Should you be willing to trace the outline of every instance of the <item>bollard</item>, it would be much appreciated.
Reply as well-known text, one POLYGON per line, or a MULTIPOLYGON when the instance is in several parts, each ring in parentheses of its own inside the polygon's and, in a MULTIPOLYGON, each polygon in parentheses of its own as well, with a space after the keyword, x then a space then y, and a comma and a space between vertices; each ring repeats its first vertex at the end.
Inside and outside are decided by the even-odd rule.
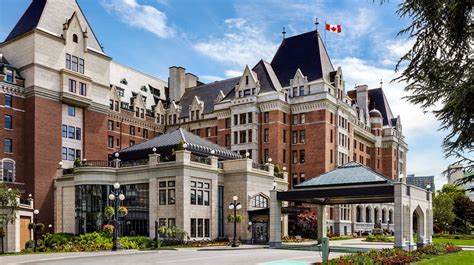
POLYGON ((321 243, 322 261, 324 262, 328 261, 329 255, 329 238, 327 237, 322 237, 321 239, 321 243))

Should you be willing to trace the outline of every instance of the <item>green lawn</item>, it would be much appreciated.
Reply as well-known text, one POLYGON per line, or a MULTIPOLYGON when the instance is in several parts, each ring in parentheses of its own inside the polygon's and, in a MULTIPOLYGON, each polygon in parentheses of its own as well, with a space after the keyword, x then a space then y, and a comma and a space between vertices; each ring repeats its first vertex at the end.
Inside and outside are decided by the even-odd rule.
POLYGON ((461 239, 457 239, 439 238, 433 238, 433 243, 438 244, 442 244, 451 243, 455 245, 462 246, 474 246, 474 240, 470 239, 472 240, 466 239, 467 240, 461 239))
POLYGON ((456 253, 445 255, 439 256, 426 260, 414 263, 415 264, 419 265, 424 264, 431 264, 444 265, 442 264, 451 265, 464 265, 464 264, 468 265, 472 265, 474 260, 474 251, 461 251, 456 253))

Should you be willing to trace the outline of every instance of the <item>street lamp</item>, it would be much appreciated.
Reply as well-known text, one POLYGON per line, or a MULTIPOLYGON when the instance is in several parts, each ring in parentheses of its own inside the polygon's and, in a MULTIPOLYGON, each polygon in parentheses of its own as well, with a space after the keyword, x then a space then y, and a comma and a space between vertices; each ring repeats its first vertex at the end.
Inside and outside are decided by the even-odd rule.
POLYGON ((117 182, 113 184, 114 191, 113 189, 107 198, 114 203, 114 227, 113 240, 113 244, 112 251, 116 251, 120 248, 118 240, 118 226, 119 222, 118 217, 118 209, 119 203, 125 199, 125 195, 119 190, 121 185, 117 182))
POLYGON ((234 211, 234 235, 233 240, 232 247, 237 247, 236 240, 236 232, 237 214, 236 216, 237 210, 241 209, 241 205, 238 201, 237 202, 238 198, 235 194, 232 199, 233 199, 233 202, 230 203, 229 208, 229 209, 234 211))
POLYGON ((33 221, 34 225, 33 230, 33 235, 35 243, 34 248, 34 252, 36 252, 37 248, 37 234, 38 218, 39 210, 37 209, 36 208, 33 212, 34 216, 33 221))
POLYGON ((52 232, 52 226, 53 228, 52 224, 49 224, 48 227, 50 235, 52 232))
POLYGON ((427 191, 430 191, 431 187, 431 186, 429 183, 426 187, 427 191))

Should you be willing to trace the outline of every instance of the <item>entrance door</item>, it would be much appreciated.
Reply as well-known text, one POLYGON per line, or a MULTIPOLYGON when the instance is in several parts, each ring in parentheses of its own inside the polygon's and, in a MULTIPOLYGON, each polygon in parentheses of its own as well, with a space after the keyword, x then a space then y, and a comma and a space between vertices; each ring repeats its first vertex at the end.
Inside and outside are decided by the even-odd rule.
POLYGON ((253 229, 253 239, 255 243, 267 243, 268 241, 268 223, 266 222, 258 222, 260 223, 255 223, 253 229))
POLYGON ((25 244, 26 246, 27 241, 31 240, 31 234, 29 229, 28 228, 29 223, 31 223, 31 221, 30 217, 26 216, 21 216, 20 219, 20 248, 21 250, 25 249, 25 244))

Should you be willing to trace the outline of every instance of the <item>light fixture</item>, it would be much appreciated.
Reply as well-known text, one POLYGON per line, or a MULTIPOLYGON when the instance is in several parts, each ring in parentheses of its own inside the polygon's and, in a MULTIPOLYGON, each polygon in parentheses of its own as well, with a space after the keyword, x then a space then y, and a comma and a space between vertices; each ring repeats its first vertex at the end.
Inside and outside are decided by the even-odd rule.
POLYGON ((117 158, 119 157, 119 153, 117 151, 115 154, 116 159, 117 158))
POLYGON ((154 152, 152 153, 156 153, 157 150, 156 147, 153 147, 152 151, 154 152))
POLYGON ((238 204, 236 207, 237 210, 240 210, 242 206, 241 204, 238 204))
POLYGON ((272 158, 270 156, 270 159, 269 157, 267 161, 270 163, 272 162, 272 158))
POLYGON ((51 228, 52 228, 52 224, 49 224, 48 227, 51 228))
POLYGON ((210 154, 211 153, 213 156, 215 154, 215 150, 211 150, 210 154))
POLYGON ((120 184, 117 182, 113 184, 114 189, 119 189, 120 188, 120 184))
POLYGON ((234 209, 234 205, 232 203, 229 205, 229 209, 232 210, 234 209))
POLYGON ((429 183, 426 187, 428 191, 429 189, 430 191, 431 186, 429 183))
POLYGON ((36 215, 40 214, 39 213, 39 210, 37 209, 36 209, 32 212, 36 215))
POLYGON ((61 161, 57 164, 59 164, 59 168, 62 168, 63 162, 61 161))
POLYGON ((184 150, 185 149, 188 147, 187 143, 184 143, 183 146, 184 150))
POLYGON ((12 188, 8 188, 7 190, 8 192, 12 192, 12 188))
POLYGON ((113 201, 114 199, 115 201, 115 195, 113 194, 109 194, 109 197, 108 195, 109 200, 113 201))
POLYGON ((249 221, 248 224, 250 226, 252 226, 252 221, 249 221))
POLYGON ((29 194, 28 197, 31 198, 32 198, 32 194, 29 194))
POLYGON ((284 171, 288 170, 287 169, 285 166, 281 169, 284 171))
POLYGON ((245 155, 247 158, 250 157, 250 153, 248 152, 246 152, 245 155))
POLYGON ((235 195, 231 198, 235 201, 239 200, 237 199, 239 198, 235 195))
POLYGON ((85 159, 84 157, 83 162, 86 163, 87 161, 86 157, 85 159))
POLYGON ((125 199, 125 195, 123 194, 121 194, 117 197, 119 197, 119 200, 123 201, 125 199))

